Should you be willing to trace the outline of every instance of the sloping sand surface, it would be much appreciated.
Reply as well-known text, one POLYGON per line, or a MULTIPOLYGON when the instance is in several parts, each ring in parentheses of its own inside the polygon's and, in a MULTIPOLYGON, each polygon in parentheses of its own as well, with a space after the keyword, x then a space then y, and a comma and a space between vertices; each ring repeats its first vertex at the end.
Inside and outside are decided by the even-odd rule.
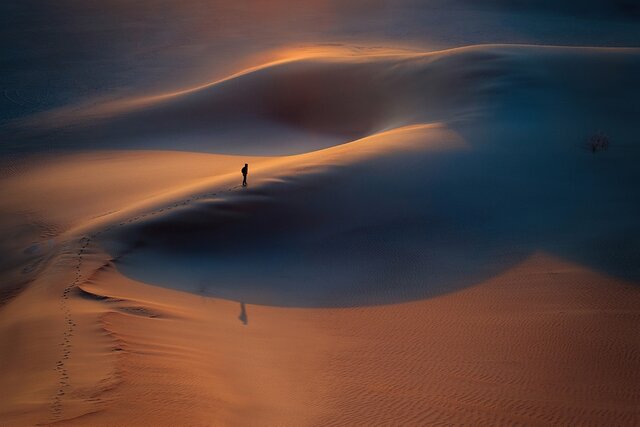
MULTIPOLYGON (((270 155, 297 154, 346 142, 398 127, 427 123, 444 122, 450 126, 461 126, 472 121, 493 120, 496 111, 505 119, 503 108, 520 110, 539 115, 547 109, 566 116, 566 127, 588 117, 607 122, 612 111, 617 111, 616 121, 628 120, 639 109, 632 105, 619 106, 619 100, 638 89, 634 76, 640 73, 639 50, 499 45, 457 48, 433 52, 419 52, 396 49, 351 50, 338 47, 331 48, 285 49, 278 55, 281 59, 244 70, 208 84, 153 96, 128 98, 84 107, 63 108, 38 115, 25 122, 40 144, 53 132, 52 148, 166 148, 236 154, 255 154, 270 155)), ((30 144, 22 140, 23 149, 30 144)))
MULTIPOLYGON (((469 423, 485 425, 508 424, 601 424, 632 425, 639 420, 640 380, 637 369, 640 340, 635 326, 640 319, 640 294, 637 288, 544 254, 537 254, 512 269, 463 291, 432 299, 397 305, 343 309, 300 309, 247 305, 152 287, 123 277, 108 260, 89 245, 82 258, 82 272, 106 263, 70 293, 66 303, 72 310, 73 331, 66 334, 53 321, 35 322, 49 318, 42 310, 31 314, 26 333, 40 331, 31 351, 13 345, 14 365, 30 363, 31 377, 15 379, 13 399, 3 401, 3 418, 13 425, 66 419, 66 425, 337 425, 469 423), (69 341, 55 352, 62 355, 62 374, 56 376, 52 352, 39 350, 69 341)), ((58 309, 54 297, 43 301, 33 288, 20 296, 21 304, 36 303, 58 309)), ((5 328, 13 313, 4 310, 2 324, 5 328)), ((13 377, 3 370, 3 387, 13 377)))
POLYGON ((134 3, 121 0, 106 0, 88 3, 78 0, 62 0, 52 5, 35 0, 0 3, 0 25, 4 31, 0 43, 5 63, 0 72, 0 128, 6 118, 25 117, 32 113, 99 97, 112 99, 127 93, 147 93, 160 89, 175 89, 225 76, 241 68, 263 62, 254 60, 277 47, 303 44, 326 45, 397 46, 416 45, 429 50, 488 43, 515 43, 600 46, 638 46, 637 20, 640 10, 634 0, 591 0, 558 2, 549 0, 506 1, 498 0, 396 0, 391 3, 362 0, 341 1, 335 0, 271 0, 246 0, 241 4, 227 0, 139 0, 134 3))
POLYGON ((0 271, 4 280, 0 320, 0 391, 11 391, 0 402, 0 425, 433 425, 594 424, 635 425, 640 423, 640 338, 637 328, 640 315, 640 207, 636 196, 639 177, 636 121, 639 95, 639 49, 604 49, 493 45, 424 53, 323 50, 253 67, 208 85, 99 105, 81 112, 66 108, 31 119, 39 160, 0 177, 0 271), (595 127, 611 129, 611 149, 593 154, 584 143, 595 127), (201 147, 216 154, 157 151, 168 146, 175 150, 201 147), (241 188, 239 169, 249 162, 249 187, 241 188), (46 143, 57 142, 46 159, 46 143))
MULTIPOLYGON (((153 411, 166 403, 166 416, 179 420, 171 411, 180 411, 182 398, 191 403, 192 393, 210 396, 197 411, 202 422, 257 425, 398 424, 432 424, 438 422, 491 424, 526 423, 555 423, 570 424, 601 423, 630 424, 640 416, 637 404, 640 393, 638 371, 640 336, 633 326, 640 318, 638 289, 540 253, 508 271, 468 290, 427 301, 384 307, 336 310, 292 310, 246 305, 247 325, 242 324, 240 304, 170 293, 148 302, 149 292, 142 292, 132 300, 158 315, 157 319, 141 318, 129 323, 127 314, 113 313, 104 318, 108 328, 135 354, 135 349, 147 354, 121 356, 125 384, 127 367, 132 374, 160 372, 168 396, 149 396, 160 405, 150 405, 148 412, 122 413, 123 419, 166 419, 153 411), (186 384, 188 389, 176 399, 174 393, 186 384), (225 342, 225 353, 217 351, 220 342, 225 342), (220 402, 208 409, 208 402, 220 402)), ((128 281, 117 287, 117 273, 109 268, 84 288, 90 292, 128 300, 135 285, 128 281)), ((149 389, 142 380, 139 390, 132 389, 131 399, 149 389)))

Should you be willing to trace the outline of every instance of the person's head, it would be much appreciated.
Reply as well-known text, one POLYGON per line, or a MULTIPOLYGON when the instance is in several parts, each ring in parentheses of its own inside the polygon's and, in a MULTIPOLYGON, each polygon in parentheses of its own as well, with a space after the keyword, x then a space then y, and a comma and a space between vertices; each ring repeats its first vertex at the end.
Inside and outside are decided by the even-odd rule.
POLYGON ((247 165, 249 164, 245 163, 245 167, 249 166, 247 165))

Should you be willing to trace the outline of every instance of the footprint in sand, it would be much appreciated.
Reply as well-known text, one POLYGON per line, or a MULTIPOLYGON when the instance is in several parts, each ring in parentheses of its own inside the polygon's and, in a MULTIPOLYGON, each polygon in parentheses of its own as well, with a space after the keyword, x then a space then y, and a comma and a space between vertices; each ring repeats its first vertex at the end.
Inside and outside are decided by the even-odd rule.
POLYGON ((71 311, 68 305, 69 294, 76 285, 80 282, 81 275, 82 255, 92 239, 84 236, 79 242, 81 246, 77 253, 78 259, 76 265, 76 279, 63 290, 60 302, 67 328, 63 333, 63 339, 59 344, 62 348, 62 354, 61 359, 57 361, 55 369, 59 374, 59 388, 51 403, 51 411, 53 418, 59 418, 62 410, 62 404, 61 397, 65 395, 64 389, 70 386, 69 379, 69 374, 65 367, 65 361, 70 358, 72 346, 70 341, 74 335, 74 328, 78 325, 72 320, 71 311))

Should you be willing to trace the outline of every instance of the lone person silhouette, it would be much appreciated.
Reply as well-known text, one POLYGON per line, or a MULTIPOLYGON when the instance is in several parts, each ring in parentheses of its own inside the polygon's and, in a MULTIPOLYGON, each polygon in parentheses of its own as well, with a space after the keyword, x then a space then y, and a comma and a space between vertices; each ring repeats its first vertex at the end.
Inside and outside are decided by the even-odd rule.
POLYGON ((244 167, 241 170, 243 177, 243 179, 242 186, 245 187, 247 186, 247 180, 248 168, 248 164, 245 163, 244 167))

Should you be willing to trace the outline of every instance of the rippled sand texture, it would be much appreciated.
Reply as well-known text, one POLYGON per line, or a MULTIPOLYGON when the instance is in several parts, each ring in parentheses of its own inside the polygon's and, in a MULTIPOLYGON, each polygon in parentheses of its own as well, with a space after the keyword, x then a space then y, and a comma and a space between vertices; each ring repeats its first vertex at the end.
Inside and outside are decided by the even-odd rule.
POLYGON ((500 2, 410 2, 371 8, 359 2, 275 2, 269 5, 161 1, 161 9, 110 0, 103 5, 84 5, 71 1, 45 7, 45 21, 32 20, 35 6, 29 2, 2 10, 16 19, 2 45, 10 47, 1 112, 0 234, 0 425, 130 426, 311 425, 634 425, 640 424, 640 226, 638 140, 640 49, 613 46, 633 45, 637 9, 614 2, 589 1, 567 7, 544 2, 508 6, 500 2), (592 153, 587 139, 601 129, 611 140, 609 149, 592 153), (248 188, 241 187, 240 167, 249 163, 248 188), (140 36, 138 44, 119 34, 124 28, 140 36), (36 50, 30 31, 49 41, 36 50), (38 89, 46 76, 50 95, 38 89), (57 59, 41 68, 47 53, 57 59))

